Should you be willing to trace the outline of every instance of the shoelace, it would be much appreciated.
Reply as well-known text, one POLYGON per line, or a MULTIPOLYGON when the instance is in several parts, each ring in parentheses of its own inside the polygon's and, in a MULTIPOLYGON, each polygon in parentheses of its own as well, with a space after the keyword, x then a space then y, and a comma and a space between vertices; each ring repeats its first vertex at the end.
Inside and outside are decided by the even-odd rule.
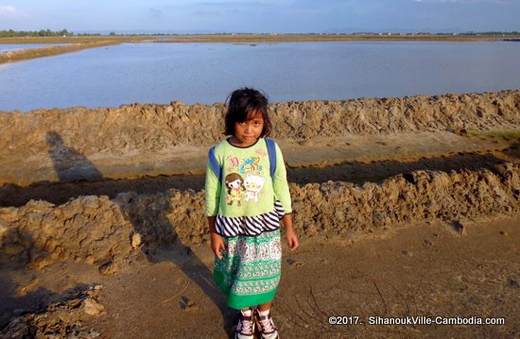
POLYGON ((240 326, 239 331, 243 333, 252 333, 253 331, 253 323, 252 318, 247 319, 243 317, 242 318, 240 322, 240 326))
POLYGON ((268 316, 264 319, 260 318, 260 322, 264 332, 271 333, 269 332, 274 332, 276 329, 272 320, 273 319, 268 316))

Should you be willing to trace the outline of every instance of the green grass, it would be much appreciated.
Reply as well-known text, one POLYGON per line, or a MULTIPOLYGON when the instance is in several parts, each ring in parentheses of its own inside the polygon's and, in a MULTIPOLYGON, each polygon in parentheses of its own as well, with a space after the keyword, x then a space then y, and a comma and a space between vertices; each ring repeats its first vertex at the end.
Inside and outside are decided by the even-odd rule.
POLYGON ((510 142, 513 141, 520 141, 520 129, 505 129, 501 130, 494 130, 486 131, 468 130, 468 136, 490 139, 501 140, 510 142))

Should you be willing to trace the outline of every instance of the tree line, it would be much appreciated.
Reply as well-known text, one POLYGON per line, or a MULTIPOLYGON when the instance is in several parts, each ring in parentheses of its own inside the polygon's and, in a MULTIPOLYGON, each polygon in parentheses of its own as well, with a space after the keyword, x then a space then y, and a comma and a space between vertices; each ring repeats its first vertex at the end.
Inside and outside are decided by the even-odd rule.
POLYGON ((53 37, 68 36, 72 36, 75 34, 65 29, 58 31, 53 31, 49 29, 44 29, 37 31, 15 31, 11 29, 5 30, 0 31, 0 37, 53 37))
MULTIPOLYGON (((229 33, 225 32, 219 33, 211 33, 207 35, 276 35, 280 34, 287 35, 299 35, 303 34, 308 35, 399 35, 420 35, 441 36, 448 35, 471 36, 501 35, 506 36, 514 35, 515 36, 520 35, 520 32, 516 31, 505 32, 497 31, 488 31, 486 32, 471 32, 449 33, 421 32, 410 33, 392 32, 383 33, 377 32, 331 33, 280 33, 276 34, 270 33, 229 33)), ((99 36, 104 35, 99 33, 82 33, 76 34, 65 29, 58 31, 53 31, 49 29, 42 29, 38 31, 17 31, 10 29, 8 30, 0 30, 0 37, 47 37, 78 36, 99 36)), ((121 33, 111 32, 105 35, 114 36, 142 36, 144 35, 159 36, 193 35, 192 34, 162 33, 121 33)))

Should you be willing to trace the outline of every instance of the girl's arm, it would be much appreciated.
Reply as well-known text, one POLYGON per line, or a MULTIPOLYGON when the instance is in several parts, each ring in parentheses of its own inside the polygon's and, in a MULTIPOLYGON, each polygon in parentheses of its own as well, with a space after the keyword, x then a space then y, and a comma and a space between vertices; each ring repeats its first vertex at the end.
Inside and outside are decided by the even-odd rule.
POLYGON ((208 219, 208 223, 210 234, 211 248, 215 255, 220 259, 222 259, 222 253, 225 249, 225 244, 223 239, 220 235, 216 233, 215 227, 215 223, 216 217, 214 216, 208 216, 207 219, 208 219))
POLYGON ((211 243, 211 248, 216 256, 220 259, 222 259, 222 252, 224 249, 224 241, 222 237, 216 233, 215 224, 216 216, 218 212, 219 205, 221 184, 219 179, 210 168, 209 161, 206 169, 205 190, 205 210, 207 217, 211 243))
POLYGON ((275 174, 273 178, 273 190, 276 197, 281 203, 284 209, 285 214, 282 218, 282 223, 285 229, 287 242, 290 249, 294 250, 299 247, 299 243, 297 235, 293 225, 293 220, 292 207, 290 193, 288 184, 285 164, 282 152, 276 143, 277 161, 275 174))
POLYGON ((216 217, 214 216, 209 216, 207 217, 209 229, 210 234, 211 233, 216 233, 215 226, 216 217))
POLYGON ((294 250, 299 247, 299 241, 295 230, 294 229, 293 224, 292 213, 290 214, 285 214, 282 219, 282 222, 285 228, 286 234, 287 243, 290 249, 290 250, 294 250))

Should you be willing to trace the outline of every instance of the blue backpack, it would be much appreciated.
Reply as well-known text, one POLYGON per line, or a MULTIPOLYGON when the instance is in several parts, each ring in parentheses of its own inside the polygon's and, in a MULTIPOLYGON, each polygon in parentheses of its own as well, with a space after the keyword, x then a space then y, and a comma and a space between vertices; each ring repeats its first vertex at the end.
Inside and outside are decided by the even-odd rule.
MULTIPOLYGON (((276 144, 274 140, 270 138, 264 138, 267 148, 270 167, 270 175, 272 179, 276 170, 276 144)), ((210 168, 215 175, 221 180, 222 168, 218 162, 215 156, 215 146, 212 146, 209 151, 208 155, 210 168)))

